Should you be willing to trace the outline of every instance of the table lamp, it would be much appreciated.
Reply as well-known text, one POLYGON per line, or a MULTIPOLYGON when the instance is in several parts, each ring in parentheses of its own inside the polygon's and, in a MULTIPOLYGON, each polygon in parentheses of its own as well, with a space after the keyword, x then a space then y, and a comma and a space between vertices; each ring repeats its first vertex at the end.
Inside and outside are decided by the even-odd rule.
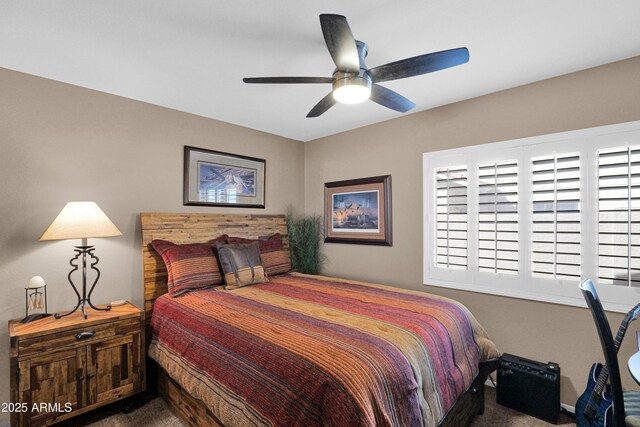
POLYGON ((81 202, 69 202, 65 206, 40 238, 41 241, 75 239, 82 239, 82 244, 74 248, 75 256, 69 261, 72 268, 68 275, 68 280, 78 298, 78 304, 70 311, 63 314, 55 314, 55 318, 59 319, 74 313, 77 309, 81 308, 84 318, 87 319, 86 304, 95 310, 107 311, 111 309, 110 305, 104 308, 98 308, 93 305, 90 299, 92 293, 100 277, 100 271, 96 266, 99 260, 94 254, 95 246, 88 245, 88 238, 95 238, 121 236, 122 234, 95 202, 81 202), (78 260, 82 255, 82 296, 72 280, 72 274, 79 269, 78 260), (90 268, 96 272, 96 277, 87 294, 87 256, 91 257, 90 268))

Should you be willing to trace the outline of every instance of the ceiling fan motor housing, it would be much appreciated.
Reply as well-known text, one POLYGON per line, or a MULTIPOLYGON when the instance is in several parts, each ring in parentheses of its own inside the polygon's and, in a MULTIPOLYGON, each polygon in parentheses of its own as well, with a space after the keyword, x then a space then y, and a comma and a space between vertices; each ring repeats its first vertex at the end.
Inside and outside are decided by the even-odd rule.
POLYGON ((356 40, 356 44, 359 60, 359 69, 357 73, 353 72, 343 71, 336 69, 333 74, 333 90, 334 96, 339 102, 348 103, 357 103, 369 98, 372 85, 372 79, 367 70, 365 63, 365 59, 368 53, 368 48, 366 43, 356 40), (361 95, 353 100, 338 96, 339 89, 347 87, 353 87, 358 86, 364 88, 365 90, 360 90, 361 95))
POLYGON ((367 71, 368 70, 360 69, 358 73, 349 73, 343 72, 336 70, 333 75, 334 80, 333 83, 333 90, 346 86, 355 85, 362 86, 371 89, 372 84, 372 80, 367 71))

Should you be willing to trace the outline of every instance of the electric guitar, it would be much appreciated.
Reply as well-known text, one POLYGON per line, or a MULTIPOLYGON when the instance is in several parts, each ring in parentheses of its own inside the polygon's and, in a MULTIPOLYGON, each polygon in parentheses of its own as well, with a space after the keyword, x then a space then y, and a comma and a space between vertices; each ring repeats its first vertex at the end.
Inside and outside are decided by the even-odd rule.
MULTIPOLYGON (((576 425, 579 427, 606 427, 612 425, 613 405, 612 399, 607 384, 609 374, 607 366, 596 362, 592 367, 589 375, 586 389, 577 401, 575 410, 576 418, 576 425)), ((626 332, 629 323, 637 318, 640 313, 640 303, 626 314, 620 326, 614 342, 615 352, 617 352, 626 332)))

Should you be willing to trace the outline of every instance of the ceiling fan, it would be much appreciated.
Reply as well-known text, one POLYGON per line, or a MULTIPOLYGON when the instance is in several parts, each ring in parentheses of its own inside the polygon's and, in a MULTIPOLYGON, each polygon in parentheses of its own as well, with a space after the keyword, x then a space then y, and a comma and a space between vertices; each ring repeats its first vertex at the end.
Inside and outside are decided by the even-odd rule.
POLYGON ((336 103, 355 104, 369 99, 385 107, 404 113, 414 108, 415 104, 400 94, 382 86, 377 83, 421 75, 463 64, 469 61, 469 50, 465 47, 436 52, 405 59, 368 69, 364 63, 369 50, 365 43, 355 39, 344 16, 332 14, 320 14, 320 22, 324 38, 330 54, 336 66, 332 77, 257 77, 243 78, 244 83, 279 84, 307 84, 319 83, 332 84, 333 90, 315 105, 306 118, 319 117, 336 103))

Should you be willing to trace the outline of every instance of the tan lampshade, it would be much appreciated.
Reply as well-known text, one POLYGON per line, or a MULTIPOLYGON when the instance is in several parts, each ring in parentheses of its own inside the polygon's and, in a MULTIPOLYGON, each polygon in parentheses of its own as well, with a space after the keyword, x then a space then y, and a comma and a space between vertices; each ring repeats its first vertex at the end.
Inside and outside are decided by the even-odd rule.
POLYGON ((53 240, 76 239, 94 238, 120 236, 123 234, 120 231, 106 215, 95 202, 69 202, 58 215, 39 240, 53 240))

